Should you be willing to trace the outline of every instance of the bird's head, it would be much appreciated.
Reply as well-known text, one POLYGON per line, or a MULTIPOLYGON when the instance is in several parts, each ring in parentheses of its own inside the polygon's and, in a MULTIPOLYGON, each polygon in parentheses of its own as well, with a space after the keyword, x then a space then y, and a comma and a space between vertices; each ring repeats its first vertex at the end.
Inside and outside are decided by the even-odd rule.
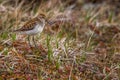
POLYGON ((42 19, 46 20, 46 16, 45 13, 39 13, 37 17, 39 18, 37 19, 42 19))

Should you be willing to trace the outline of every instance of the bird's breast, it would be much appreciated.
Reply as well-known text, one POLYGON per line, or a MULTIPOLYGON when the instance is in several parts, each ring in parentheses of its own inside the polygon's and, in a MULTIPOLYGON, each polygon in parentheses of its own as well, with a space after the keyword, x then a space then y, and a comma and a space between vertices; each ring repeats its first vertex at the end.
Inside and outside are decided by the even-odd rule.
POLYGON ((45 26, 38 24, 38 26, 37 24, 35 28, 36 32, 42 32, 44 27, 45 26))

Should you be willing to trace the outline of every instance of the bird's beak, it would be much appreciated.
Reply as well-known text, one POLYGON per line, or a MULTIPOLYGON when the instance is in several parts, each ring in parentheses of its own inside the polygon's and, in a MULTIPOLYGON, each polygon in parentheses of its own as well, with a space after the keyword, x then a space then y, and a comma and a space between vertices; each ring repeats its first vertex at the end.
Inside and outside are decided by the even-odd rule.
POLYGON ((51 25, 50 24, 50 21, 48 20, 46 20, 47 24, 51 25))
POLYGON ((46 23, 51 26, 51 25, 55 24, 55 21, 47 20, 46 19, 46 23))

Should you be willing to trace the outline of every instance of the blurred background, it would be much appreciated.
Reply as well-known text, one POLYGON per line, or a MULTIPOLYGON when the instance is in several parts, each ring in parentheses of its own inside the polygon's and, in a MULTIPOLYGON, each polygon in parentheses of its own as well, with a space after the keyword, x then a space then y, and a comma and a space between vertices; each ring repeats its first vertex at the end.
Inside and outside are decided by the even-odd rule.
MULTIPOLYGON (((1 70, 0 77, 1 80, 6 79, 21 79, 30 80, 34 79, 39 80, 87 80, 120 80, 120 67, 119 63, 120 59, 120 23, 120 0, 0 0, 0 72, 1 70), (36 40, 39 47, 41 45, 44 47, 40 47, 41 52, 37 52, 37 51, 33 54, 30 50, 26 40, 25 42, 25 37, 19 37, 19 35, 9 32, 19 28, 27 21, 35 17, 40 11, 45 13, 50 24, 46 24, 45 28, 41 35, 36 36, 36 40)), ((36 50, 35 48, 32 49, 36 50)))

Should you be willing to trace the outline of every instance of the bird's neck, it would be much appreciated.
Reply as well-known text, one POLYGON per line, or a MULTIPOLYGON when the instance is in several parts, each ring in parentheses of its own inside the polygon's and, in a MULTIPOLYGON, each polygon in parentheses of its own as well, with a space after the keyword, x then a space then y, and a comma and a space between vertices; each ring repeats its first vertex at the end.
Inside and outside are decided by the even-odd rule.
POLYGON ((45 19, 41 19, 43 18, 39 19, 38 24, 39 26, 36 27, 40 28, 38 27, 44 28, 45 24, 45 19))

